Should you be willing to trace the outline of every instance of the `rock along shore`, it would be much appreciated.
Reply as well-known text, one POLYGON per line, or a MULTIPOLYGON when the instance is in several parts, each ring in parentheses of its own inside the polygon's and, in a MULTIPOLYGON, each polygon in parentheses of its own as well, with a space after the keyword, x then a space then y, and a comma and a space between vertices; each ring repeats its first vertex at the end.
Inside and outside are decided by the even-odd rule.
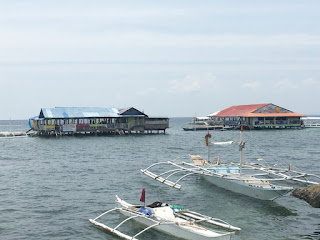
POLYGON ((294 189, 291 193, 291 195, 304 200, 309 203, 312 207, 319 208, 320 208, 320 184, 318 184, 311 187, 301 188, 294 189))

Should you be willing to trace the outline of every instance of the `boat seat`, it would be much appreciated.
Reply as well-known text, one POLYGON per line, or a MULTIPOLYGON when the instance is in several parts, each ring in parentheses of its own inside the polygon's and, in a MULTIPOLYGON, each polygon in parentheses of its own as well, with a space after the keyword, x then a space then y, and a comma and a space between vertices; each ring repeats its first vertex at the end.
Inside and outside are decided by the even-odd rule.
POLYGON ((269 187, 270 183, 268 181, 258 180, 246 180, 247 183, 259 186, 264 186, 268 185, 269 187))
POLYGON ((200 155, 190 155, 192 154, 189 155, 194 164, 197 165, 203 166, 207 163, 206 162, 200 155))

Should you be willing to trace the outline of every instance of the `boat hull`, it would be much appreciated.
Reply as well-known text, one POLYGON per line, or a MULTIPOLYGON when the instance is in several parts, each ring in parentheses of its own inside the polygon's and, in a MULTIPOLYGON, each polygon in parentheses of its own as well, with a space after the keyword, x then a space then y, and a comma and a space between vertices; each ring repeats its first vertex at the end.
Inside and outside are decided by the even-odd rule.
POLYGON ((320 124, 310 124, 308 125, 304 125, 305 128, 320 128, 320 124))
MULTIPOLYGON (((206 240, 210 239, 225 240, 230 240, 232 235, 228 234, 223 235, 217 234, 217 236, 212 236, 200 235, 199 233, 193 232, 187 229, 187 227, 183 227, 176 224, 166 224, 160 225, 162 224, 159 225, 152 228, 170 235, 172 235, 176 237, 182 238, 190 240, 206 240)), ((154 222, 143 217, 136 217, 138 218, 134 218, 134 220, 144 225, 149 226, 153 225, 155 223, 154 222)), ((129 217, 133 215, 129 212, 120 210, 121 213, 129 217)))
POLYGON ((241 194, 262 200, 273 200, 288 193, 291 189, 292 188, 277 189, 273 189, 251 186, 253 185, 248 184, 243 181, 228 179, 213 175, 214 176, 203 176, 204 179, 209 182, 219 187, 241 194))
POLYGON ((202 131, 213 130, 219 130, 223 129, 223 127, 215 126, 196 126, 192 127, 184 127, 183 130, 186 131, 200 131, 204 130, 202 131))

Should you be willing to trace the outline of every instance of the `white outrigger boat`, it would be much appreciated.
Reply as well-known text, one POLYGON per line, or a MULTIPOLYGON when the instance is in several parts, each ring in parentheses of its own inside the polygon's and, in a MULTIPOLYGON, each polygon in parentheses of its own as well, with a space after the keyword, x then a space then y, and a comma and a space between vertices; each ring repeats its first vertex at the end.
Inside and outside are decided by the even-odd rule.
POLYGON ((222 220, 210 217, 175 206, 169 206, 165 204, 157 202, 147 206, 130 204, 122 200, 116 195, 116 201, 119 206, 103 213, 94 219, 89 219, 89 221, 95 225, 116 235, 122 238, 130 240, 137 240, 138 236, 150 229, 154 229, 180 238, 198 240, 207 240, 211 239, 222 240, 229 240, 236 231, 240 231, 241 229, 233 226, 222 220), (115 211, 119 211, 123 214, 128 217, 113 228, 106 225, 98 221, 98 219, 107 214, 115 211), (133 236, 130 236, 118 230, 121 225, 132 219, 146 226, 148 226, 133 236), (212 230, 199 223, 206 223, 226 230, 222 231, 212 230))
POLYGON ((303 120, 304 123, 303 124, 304 127, 307 128, 320 128, 320 117, 305 117, 300 119, 303 120))
POLYGON ((0 138, 12 138, 23 137, 27 137, 28 135, 27 133, 23 132, 0 132, 0 138))
POLYGON ((204 160, 200 155, 190 155, 190 157, 193 161, 193 163, 188 163, 184 162, 176 163, 171 161, 165 162, 161 162, 153 164, 147 168, 141 170, 141 172, 151 178, 174 188, 181 189, 181 185, 178 184, 179 181, 188 176, 193 175, 201 175, 209 182, 219 187, 255 198, 263 200, 273 200, 293 190, 292 183, 302 183, 308 185, 318 184, 320 182, 310 181, 307 177, 318 180, 319 181, 320 177, 316 175, 295 171, 290 169, 290 164, 288 169, 272 167, 268 167, 261 164, 251 163, 243 163, 242 158, 242 151, 246 143, 242 139, 242 130, 241 128, 240 142, 235 142, 231 141, 227 142, 209 142, 208 138, 212 136, 208 133, 206 136, 206 144, 208 147, 208 160, 204 160), (230 145, 232 144, 238 144, 240 152, 240 163, 236 163, 220 164, 219 157, 216 163, 211 163, 209 160, 209 146, 217 146, 230 145), (156 166, 160 167, 163 171, 165 165, 172 169, 170 169, 159 174, 150 171, 150 169, 156 166), (291 180, 291 186, 276 185, 273 183, 287 183, 291 180))

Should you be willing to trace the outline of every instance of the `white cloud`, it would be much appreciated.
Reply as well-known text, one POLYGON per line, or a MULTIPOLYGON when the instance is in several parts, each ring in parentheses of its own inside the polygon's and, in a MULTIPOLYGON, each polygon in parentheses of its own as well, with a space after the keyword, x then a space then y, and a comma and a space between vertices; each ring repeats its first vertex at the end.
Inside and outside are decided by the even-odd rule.
POLYGON ((138 95, 147 95, 154 94, 156 92, 156 88, 149 87, 151 88, 142 89, 136 92, 138 95))
POLYGON ((312 86, 310 85, 315 85, 319 84, 319 81, 315 80, 312 78, 308 78, 306 79, 305 79, 302 81, 303 85, 312 86))
POLYGON ((95 1, 95 4, 91 4, 86 1, 61 1, 57 0, 53 2, 35 1, 22 2, 18 4, 10 4, 10 2, 0 3, 1 15, 2 18, 14 18, 21 17, 31 19, 43 18, 48 19, 56 19, 61 18, 65 19, 76 18, 97 18, 101 20, 120 19, 134 19, 138 18, 142 19, 146 18, 151 19, 159 19, 189 17, 197 17, 223 15, 229 16, 233 15, 264 14, 288 12, 287 6, 264 6, 257 5, 255 6, 247 6, 240 4, 230 4, 227 6, 223 6, 219 4, 211 4, 203 5, 186 3, 182 7, 180 3, 175 3, 170 0, 168 5, 165 1, 158 4, 147 4, 142 1, 132 3, 128 2, 120 4, 116 2, 101 0, 103 1, 95 1))
POLYGON ((247 81, 243 83, 242 86, 242 87, 246 88, 250 88, 253 89, 258 87, 262 84, 260 82, 256 81, 247 81))
POLYGON ((197 92, 209 88, 207 87, 212 87, 215 81, 216 77, 211 73, 207 73, 203 74, 200 74, 188 75, 182 80, 173 80, 169 82, 170 87, 169 88, 169 92, 171 93, 184 92, 197 92))
POLYGON ((276 46, 281 47, 306 46, 320 46, 320 35, 297 34, 277 35, 251 35, 233 34, 227 35, 195 34, 174 34, 160 33, 142 30, 133 32, 111 32, 113 31, 91 33, 74 31, 68 29, 61 29, 59 32, 46 29, 11 30, 9 29, 0 33, 0 44, 1 48, 55 48, 106 48, 126 46, 137 47, 197 47, 201 48, 206 47, 258 47, 272 47, 276 46))
POLYGON ((281 80, 277 82, 274 84, 274 88, 279 89, 297 89, 298 87, 299 86, 295 83, 287 79, 282 79, 284 80, 281 80))
POLYGON ((10 93, 18 92, 20 97, 8 102, 8 108, 0 112, 0 118, 30 116, 41 107, 53 107, 57 105, 116 106, 137 106, 141 104, 148 114, 161 114, 173 116, 194 116, 194 110, 205 114, 239 103, 237 85, 244 91, 240 104, 270 101, 284 106, 289 103, 306 112, 315 112, 314 107, 309 104, 311 94, 315 101, 320 101, 320 77, 319 68, 320 34, 316 25, 320 20, 318 1, 304 4, 286 1, 266 1, 262 4, 251 1, 233 1, 227 3, 214 1, 204 1, 202 5, 194 1, 179 2, 171 1, 117 1, 95 0, 93 4, 86 0, 61 0, 51 1, 32 0, 28 1, 0 1, 0 87, 5 90, 0 96, 1 100, 11 99, 10 93), (48 84, 62 92, 57 102, 56 91, 44 91, 35 97, 43 99, 40 104, 34 96, 23 90, 33 85, 35 89, 45 88, 48 84), (82 87, 94 82, 99 88, 94 91, 89 91, 82 87), (208 96, 215 105, 209 109, 202 96, 208 96), (108 91, 111 87, 122 91, 108 91), (154 97, 152 101, 145 101, 150 96, 154 97), (20 99, 26 99, 22 105, 20 99))
POLYGON ((287 79, 284 79, 279 81, 275 83, 273 87, 280 90, 285 89, 296 89, 306 87, 304 88, 309 88, 313 86, 314 87, 320 83, 319 81, 315 80, 312 78, 307 78, 301 81, 297 80, 295 81, 287 79))
POLYGON ((181 81, 174 80, 170 81, 170 87, 169 92, 175 93, 178 92, 196 92, 200 90, 200 84, 198 81, 192 80, 193 81, 187 80, 186 79, 181 81))

